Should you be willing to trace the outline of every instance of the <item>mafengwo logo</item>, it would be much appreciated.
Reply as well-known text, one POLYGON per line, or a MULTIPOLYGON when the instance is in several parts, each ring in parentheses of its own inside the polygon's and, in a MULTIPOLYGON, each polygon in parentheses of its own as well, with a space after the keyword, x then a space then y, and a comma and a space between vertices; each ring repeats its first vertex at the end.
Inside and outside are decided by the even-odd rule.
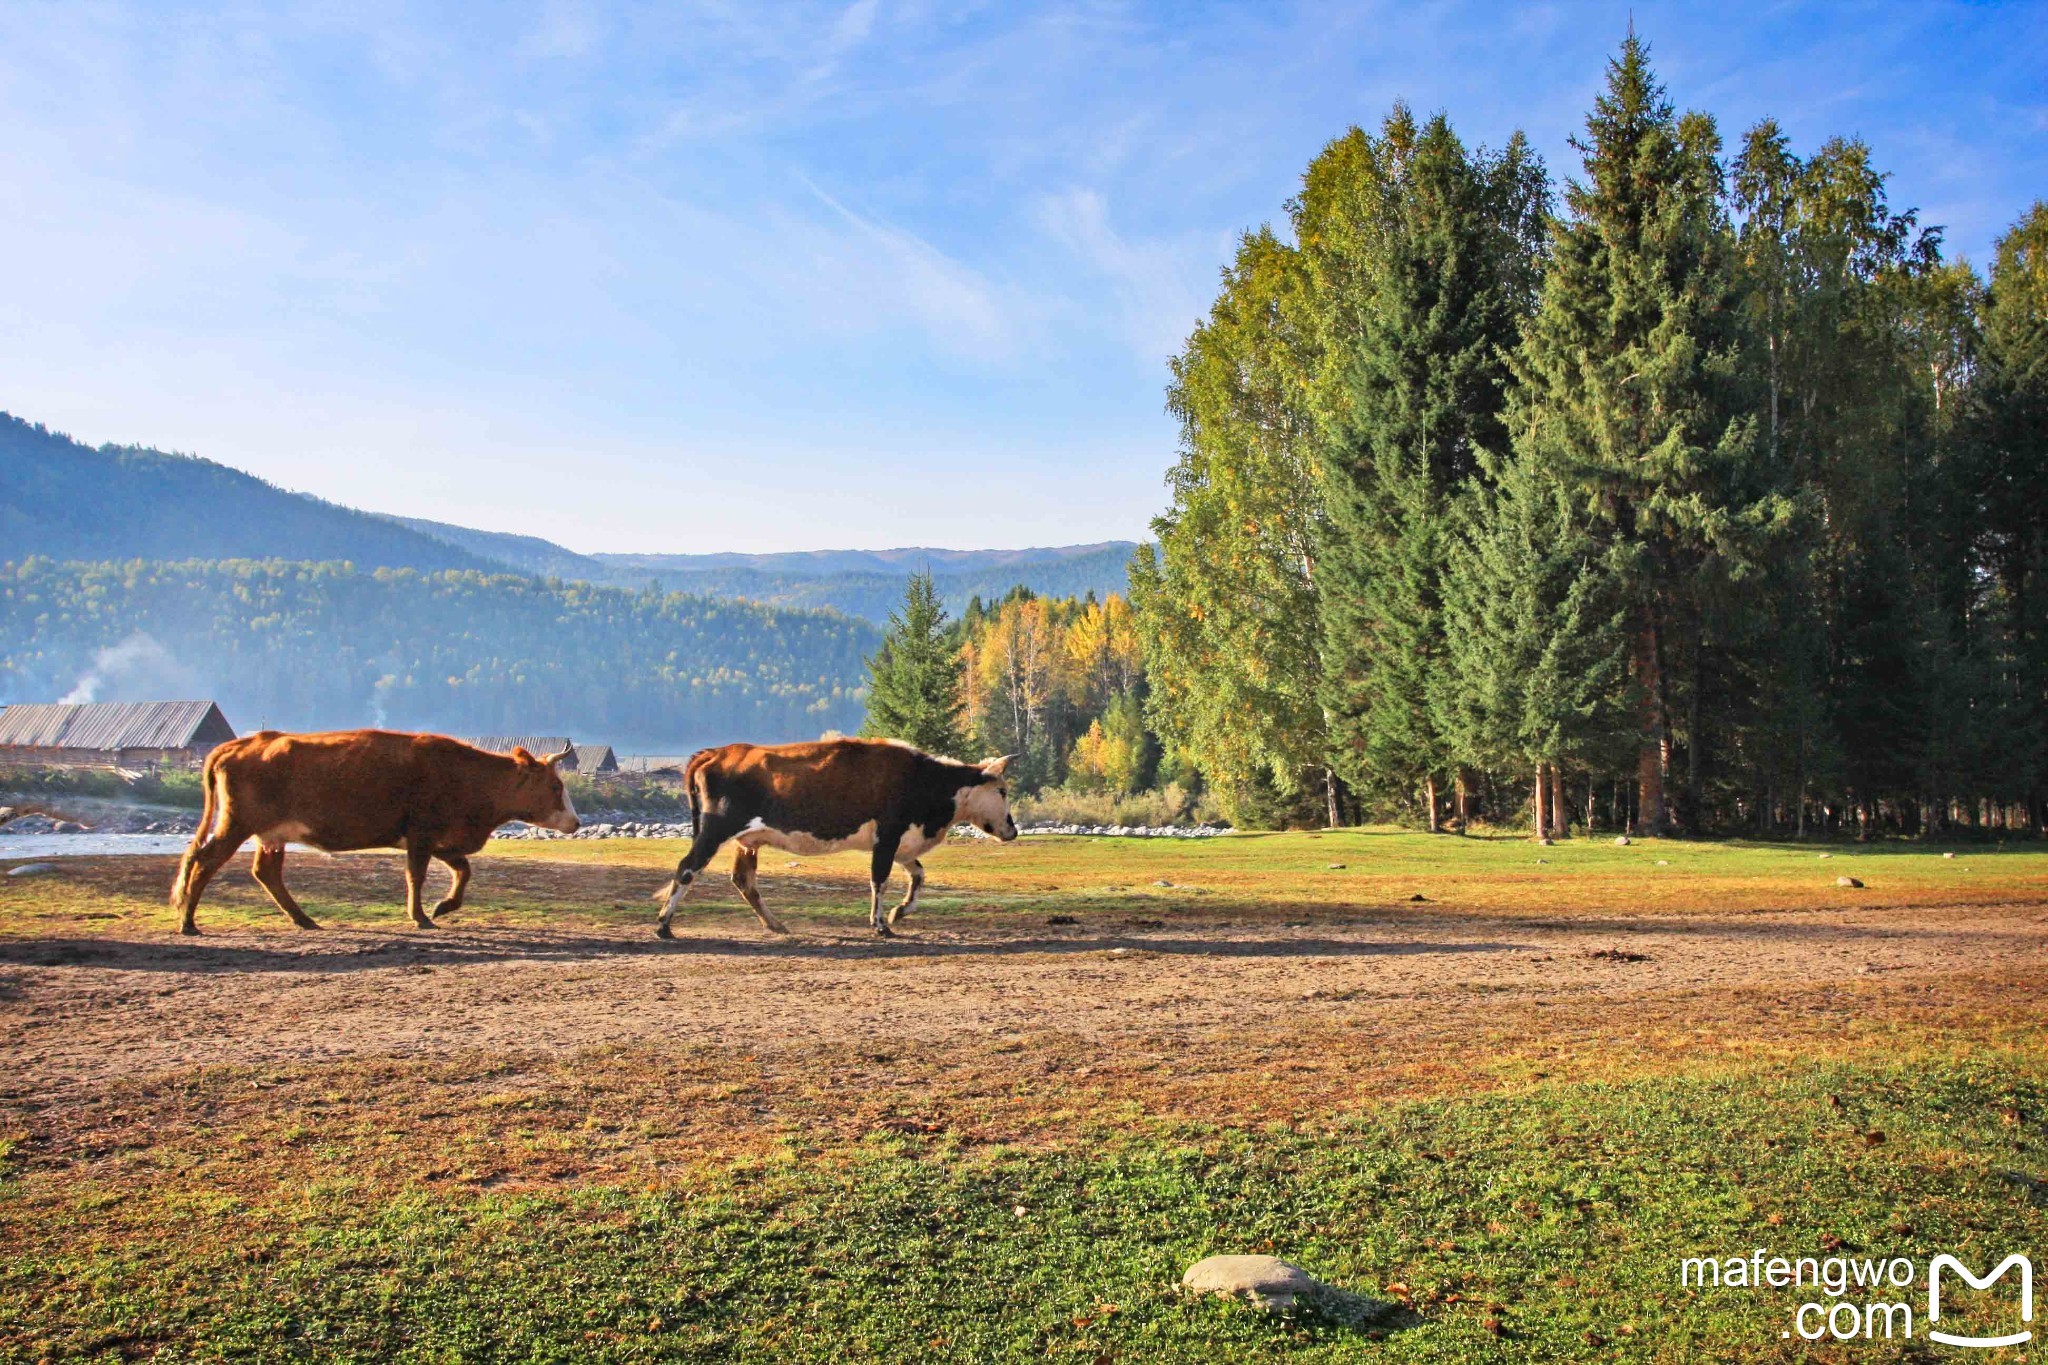
POLYGON ((1955 1255, 1939 1254, 1927 1262, 1924 1273, 1911 1257, 1782 1257, 1760 1247, 1749 1257, 1691 1257, 1680 1261, 1681 1288, 1700 1290, 1812 1289, 1819 1296, 1797 1304, 1779 1336, 1815 1342, 1828 1339, 1844 1342, 1924 1339, 1949 1347, 1985 1349, 2025 1345, 2033 1339, 2033 1267, 2027 1254, 2011 1253, 1981 1276, 1955 1255), (1975 1300, 1972 1322, 1995 1328, 1961 1330, 1955 1295, 1964 1288, 1982 1293, 1999 1290, 1995 1297, 1975 1300), (1924 1305, 1924 1316, 1916 1319, 1915 1300, 1924 1305), (1924 1296, 1910 1292, 1924 1285, 1924 1296))
POLYGON ((1980 1337, 1949 1334, 1934 1327, 1940 1318, 1942 1272, 1950 1268, 1973 1289, 1984 1290, 2017 1267, 2019 1290, 2019 1322, 2029 1324, 2033 1316, 2032 1267, 2028 1257, 2015 1253, 2001 1262, 1986 1276, 1977 1278, 1958 1258, 1945 1254, 1936 1256, 1928 1267, 1928 1335, 1931 1340, 1954 1346, 1988 1348, 2026 1344, 2031 1338, 2031 1330, 2026 1328, 2010 1334, 1994 1337, 1980 1337))

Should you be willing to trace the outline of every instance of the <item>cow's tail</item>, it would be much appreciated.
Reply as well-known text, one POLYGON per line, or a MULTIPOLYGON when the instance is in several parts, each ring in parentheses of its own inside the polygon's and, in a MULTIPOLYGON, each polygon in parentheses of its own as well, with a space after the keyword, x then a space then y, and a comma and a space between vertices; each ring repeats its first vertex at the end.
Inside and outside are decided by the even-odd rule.
POLYGON ((171 889, 170 901, 173 909, 182 909, 183 900, 198 850, 210 835, 221 804, 217 794, 221 749, 217 747, 209 753, 202 766, 202 811, 197 825, 182 859, 171 889))
MULTIPOLYGON (((690 808, 693 845, 696 838, 703 828, 703 809, 706 799, 702 784, 703 760, 712 750, 701 750, 686 763, 684 783, 686 796, 690 808)), ((673 876, 651 899, 666 904, 678 891, 677 879, 673 876)))

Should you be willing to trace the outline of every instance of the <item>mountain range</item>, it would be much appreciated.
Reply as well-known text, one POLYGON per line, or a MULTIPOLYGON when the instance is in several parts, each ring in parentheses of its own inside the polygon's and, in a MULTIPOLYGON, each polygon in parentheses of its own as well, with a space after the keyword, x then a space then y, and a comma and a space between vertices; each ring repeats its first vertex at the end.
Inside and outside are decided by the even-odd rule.
POLYGON ((287 560, 352 563, 360 569, 468 570, 515 573, 638 590, 650 588, 792 608, 828 608, 880 624, 900 600, 908 573, 930 568, 942 599, 957 614, 970 598, 997 599, 1018 585, 1052 596, 1124 592, 1132 542, 1001 550, 922 548, 744 553, 580 553, 541 538, 365 512, 278 487, 245 472, 200 457, 132 446, 89 446, 37 424, 0 412, 0 563, 34 556, 77 561, 287 560))

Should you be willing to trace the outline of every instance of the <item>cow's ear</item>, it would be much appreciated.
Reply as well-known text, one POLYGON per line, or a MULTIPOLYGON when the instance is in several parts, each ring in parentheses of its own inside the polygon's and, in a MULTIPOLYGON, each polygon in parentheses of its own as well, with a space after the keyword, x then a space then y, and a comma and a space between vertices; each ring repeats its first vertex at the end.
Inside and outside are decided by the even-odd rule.
POLYGON ((523 764, 530 764, 535 761, 533 756, 524 746, 515 746, 511 756, 517 761, 523 764))
POLYGON ((990 777, 999 777, 1003 776, 1012 760, 1019 755, 1010 754, 987 759, 980 765, 983 772, 990 777))

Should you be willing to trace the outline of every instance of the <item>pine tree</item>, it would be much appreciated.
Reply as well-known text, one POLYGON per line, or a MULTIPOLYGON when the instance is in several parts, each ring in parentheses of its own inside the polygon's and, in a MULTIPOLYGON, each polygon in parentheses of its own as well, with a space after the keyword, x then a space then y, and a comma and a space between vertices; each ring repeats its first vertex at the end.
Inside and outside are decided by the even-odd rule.
POLYGON ((1709 667, 1709 593, 1750 569, 1760 543, 1787 525, 1791 509, 1759 480, 1752 419, 1744 410, 1741 338, 1734 305, 1733 240, 1723 207, 1718 133, 1703 115, 1677 116, 1649 68, 1646 45, 1630 34, 1579 141, 1585 175, 1565 191, 1566 216, 1555 227, 1540 307, 1516 360, 1521 389, 1511 420, 1519 449, 1551 469, 1632 566, 1632 671, 1639 703, 1638 820, 1645 831, 1660 832, 1667 824, 1666 783, 1681 735, 1687 743, 1682 819, 1698 820, 1705 745, 1699 714, 1709 667))
POLYGON ((1553 473, 1525 454, 1500 467, 1493 485, 1474 489, 1462 502, 1450 534, 1444 597, 1446 666, 1432 674, 1430 709, 1457 760, 1497 771, 1530 773, 1536 789, 1539 837, 1565 824, 1561 809, 1552 823, 1544 821, 1546 780, 1563 789, 1563 771, 1606 771, 1627 747, 1635 702, 1628 684, 1631 549, 1601 534, 1584 508, 1553 473))
POLYGON ((910 577, 902 609, 890 617, 890 627, 878 652, 868 661, 869 681, 864 735, 900 739, 930 753, 952 756, 960 751, 959 720, 962 708, 958 651, 946 626, 946 614, 938 599, 932 575, 927 570, 910 577))
POLYGON ((2048 659, 2048 201, 2038 201, 1998 242, 1984 315, 1983 357, 1972 477, 1980 516, 1982 559, 1995 586, 1990 604, 2003 636, 1997 664, 1997 696, 2010 723, 2002 728, 2006 760, 1996 796, 2026 806, 2028 824, 2038 832, 2048 818, 2048 659))
POLYGON ((1450 494, 1479 473, 1479 451, 1505 449, 1506 354, 1534 304, 1547 193, 1543 169, 1518 133, 1501 154, 1469 153, 1440 114, 1418 128, 1406 106, 1396 105, 1376 138, 1354 128, 1312 162, 1293 212, 1323 334, 1315 391, 1319 465, 1325 504, 1319 560, 1323 685, 1333 763, 1354 789, 1409 793, 1421 788, 1430 829, 1437 828, 1437 784, 1450 758, 1427 705, 1430 677, 1445 655, 1441 609, 1445 515, 1450 494))

